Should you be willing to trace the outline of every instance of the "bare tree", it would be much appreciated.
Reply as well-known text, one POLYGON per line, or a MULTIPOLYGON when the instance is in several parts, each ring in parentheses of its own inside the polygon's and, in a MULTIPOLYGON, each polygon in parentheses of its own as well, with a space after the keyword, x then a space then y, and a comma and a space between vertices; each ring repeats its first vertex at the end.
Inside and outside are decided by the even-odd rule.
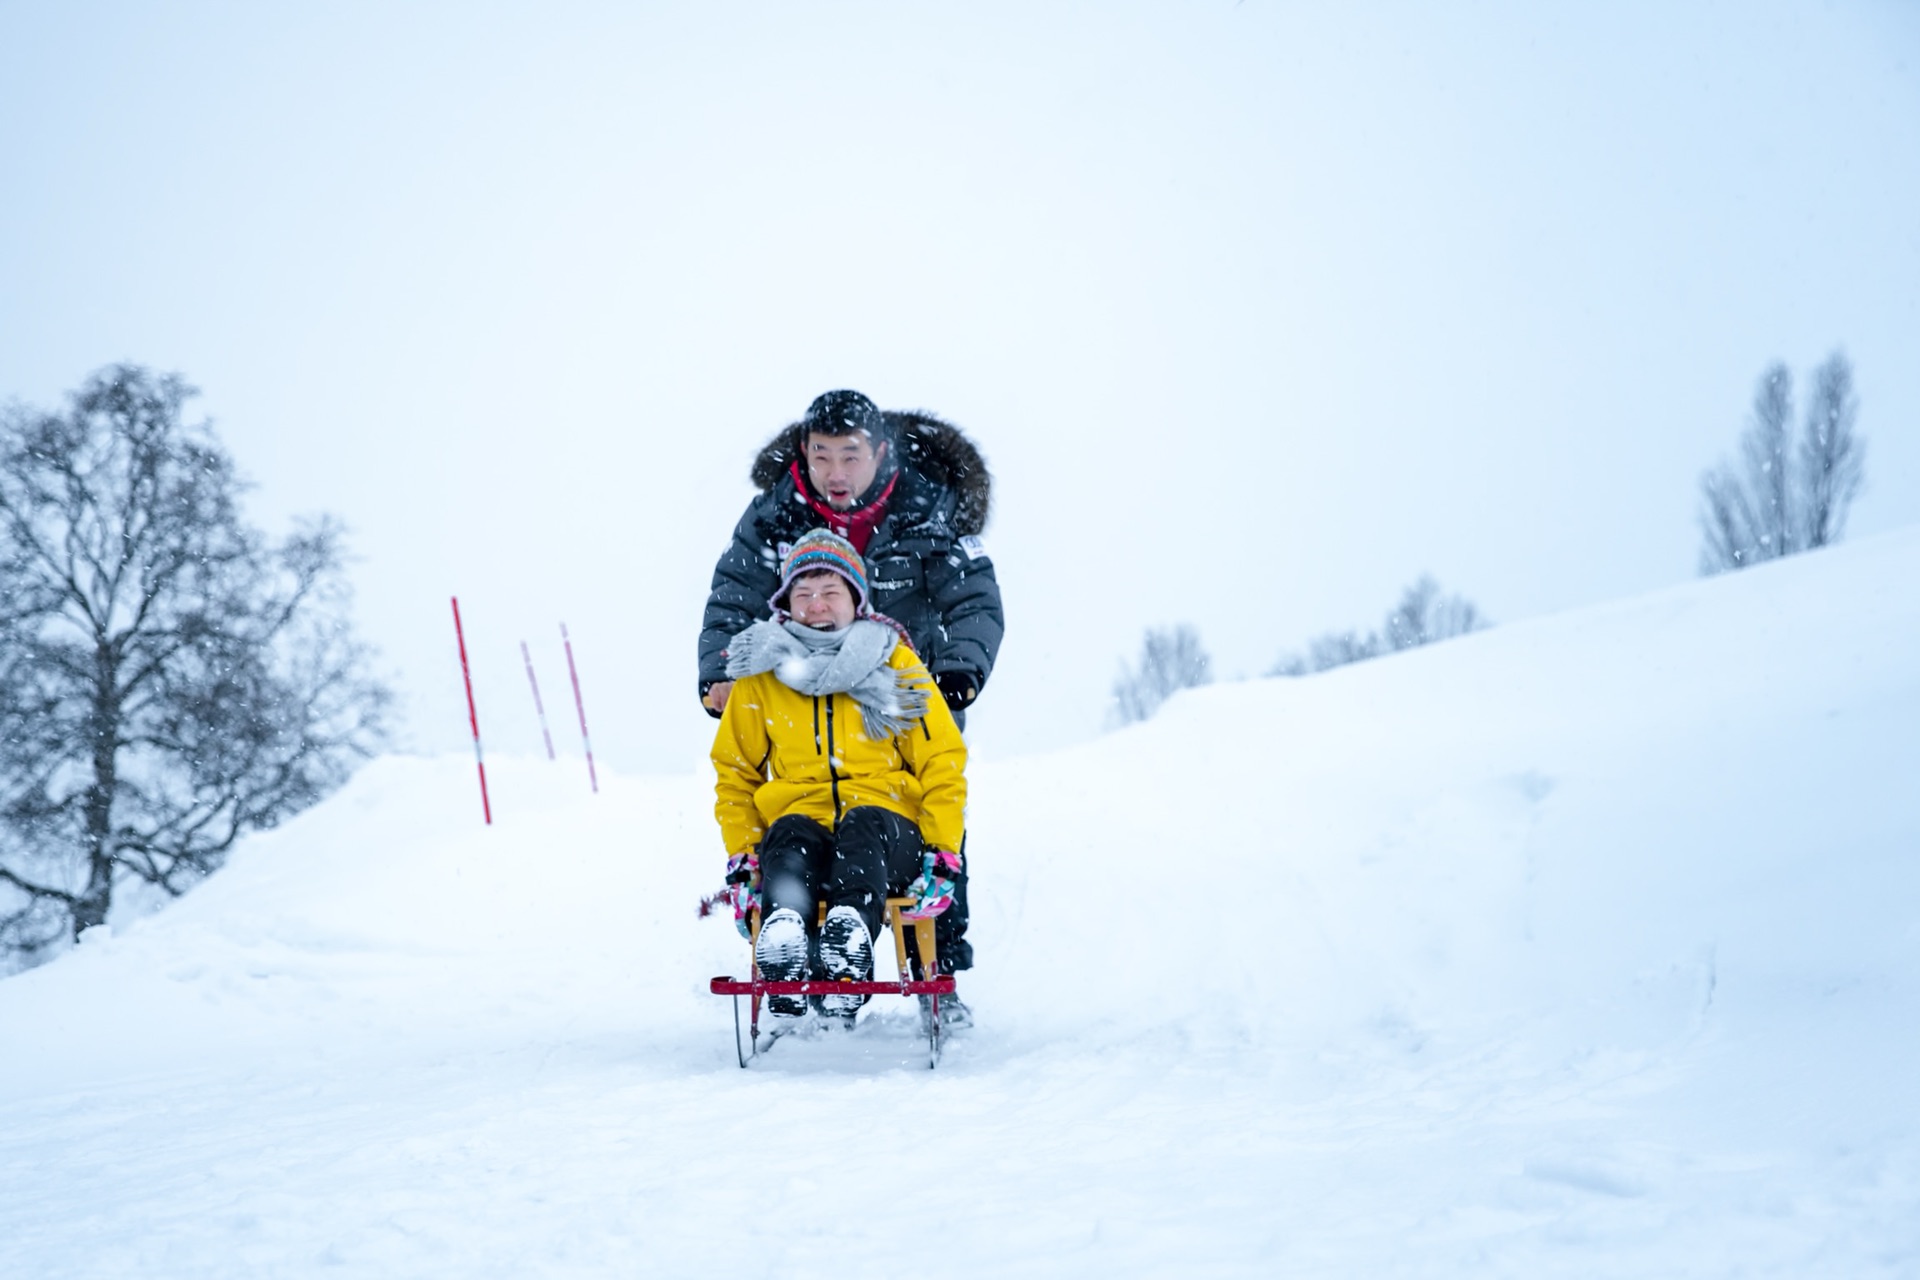
POLYGON ((1725 461, 1702 477, 1702 573, 1720 573, 1830 544, 1841 536, 1849 508, 1863 485, 1864 443, 1853 431, 1857 412, 1850 363, 1837 351, 1815 371, 1814 390, 1797 450, 1792 441, 1793 392, 1791 376, 1784 363, 1776 362, 1765 371, 1756 390, 1753 411, 1736 460, 1725 461))
POLYGON ((1398 651, 1432 643, 1479 629, 1486 624, 1476 607, 1462 596, 1442 596, 1440 585, 1429 575, 1423 575, 1404 590, 1401 599, 1385 618, 1384 637, 1388 649, 1398 651))
POLYGON ((1384 650, 1378 633, 1348 630, 1324 633, 1310 640, 1304 653, 1283 656, 1270 671, 1270 675, 1302 676, 1378 657, 1384 650))
POLYGON ((367 655, 346 627, 340 528, 321 519, 274 546, 242 520, 237 501, 244 486, 207 426, 183 424, 180 409, 193 392, 180 379, 122 364, 91 376, 63 414, 9 408, 0 419, 0 961, 27 962, 108 917, 116 887, 132 880, 176 896, 218 868, 239 835, 277 823, 334 790, 381 739, 389 693, 366 672, 367 655))
POLYGON ((1815 388, 1800 449, 1801 503, 1805 546, 1812 550, 1840 540, 1849 508, 1864 484, 1864 444, 1853 430, 1858 411, 1850 363, 1837 352, 1815 372, 1815 388))
POLYGON ((1302 676, 1462 635, 1490 625, 1474 604, 1459 595, 1444 595, 1436 579, 1424 574, 1404 590, 1398 603, 1386 616, 1381 630, 1362 633, 1352 630, 1325 633, 1309 641, 1305 652, 1285 655, 1269 670, 1269 675, 1302 676))
POLYGON ((1182 689, 1204 686, 1212 682, 1211 660, 1201 644, 1198 634, 1191 626, 1183 625, 1169 629, 1149 629, 1145 634, 1138 666, 1130 669, 1124 662, 1112 688, 1112 717, 1122 726, 1151 718, 1168 698, 1182 689))

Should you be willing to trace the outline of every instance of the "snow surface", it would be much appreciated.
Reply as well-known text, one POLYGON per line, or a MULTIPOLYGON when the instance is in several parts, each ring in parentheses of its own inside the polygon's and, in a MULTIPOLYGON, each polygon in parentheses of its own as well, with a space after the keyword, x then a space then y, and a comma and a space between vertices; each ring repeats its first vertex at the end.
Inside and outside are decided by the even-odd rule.
POLYGON ((906 1002, 878 999, 849 1038, 780 1044, 748 1072, 734 1066, 729 1007, 704 984, 747 960, 730 924, 693 915, 723 869, 706 776, 606 779, 593 797, 580 762, 493 761, 496 826, 482 829, 471 759, 382 759, 327 804, 243 846, 226 871, 175 907, 0 986, 0 1274, 11 1276, 1137 1275, 1910 1276, 1920 1272, 1920 801, 1920 529, 1304 679, 1219 686, 1175 699, 1155 721, 1069 751, 976 769, 971 842, 979 967, 962 980, 979 1021, 929 1074, 906 1002))

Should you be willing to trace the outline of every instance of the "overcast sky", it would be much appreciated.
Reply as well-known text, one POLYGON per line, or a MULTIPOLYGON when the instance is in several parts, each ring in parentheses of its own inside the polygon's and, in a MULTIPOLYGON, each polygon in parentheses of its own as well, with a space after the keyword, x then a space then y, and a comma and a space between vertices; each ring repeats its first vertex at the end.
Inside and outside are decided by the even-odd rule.
POLYGON ((934 410, 970 431, 997 473, 993 550, 1010 620, 1000 667, 969 728, 978 751, 1022 754, 1098 733, 1114 669, 1150 623, 1193 622, 1225 675, 1255 675, 1317 631, 1374 623, 1410 578, 1429 571, 1504 622, 1664 586, 1696 572, 1698 474, 1733 447, 1762 367, 1780 357, 1801 377, 1838 346, 1855 361, 1869 461, 1853 535, 1920 522, 1920 5, 1910 3, 1308 4, 100 4, 9 1, 0 11, 0 396, 50 406, 97 366, 123 359, 184 373, 255 488, 251 513, 277 531, 297 512, 334 511, 354 529, 359 620, 406 697, 413 748, 461 749, 466 727, 447 597, 461 595, 490 752, 540 749, 517 645, 530 641, 558 731, 566 694, 557 625, 573 630, 599 755, 632 770, 700 769, 712 726, 693 701, 695 632, 712 564, 748 497, 751 455, 823 389, 853 385, 888 407, 934 410))

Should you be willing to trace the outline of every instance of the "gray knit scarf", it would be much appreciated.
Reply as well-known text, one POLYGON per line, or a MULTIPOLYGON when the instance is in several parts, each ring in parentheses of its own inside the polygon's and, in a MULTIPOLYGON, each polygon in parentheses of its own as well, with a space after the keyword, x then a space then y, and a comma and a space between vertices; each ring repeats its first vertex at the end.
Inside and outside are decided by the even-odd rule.
POLYGON ((848 692, 860 706, 867 737, 881 740, 909 730, 925 716, 928 703, 927 691, 911 682, 907 672, 893 670, 887 662, 899 638, 885 623, 860 618, 843 630, 831 632, 812 629, 790 619, 756 622, 735 636, 729 645, 726 673, 733 681, 771 670, 782 684, 810 697, 848 692))

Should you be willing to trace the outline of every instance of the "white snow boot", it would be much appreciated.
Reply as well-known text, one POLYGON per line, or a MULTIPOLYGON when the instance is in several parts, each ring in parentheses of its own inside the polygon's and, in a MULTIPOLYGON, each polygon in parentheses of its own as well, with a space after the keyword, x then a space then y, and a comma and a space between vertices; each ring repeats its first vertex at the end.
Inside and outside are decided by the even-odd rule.
MULTIPOLYGON (((791 908, 783 908, 773 912, 762 924, 755 948, 755 959, 762 979, 769 981, 800 981, 806 977, 808 944, 804 925, 799 914, 791 908)), ((769 995, 767 999, 768 1012, 776 1019, 795 1019, 807 1012, 807 998, 797 995, 769 995)))
POLYGON ((940 1012, 943 1031, 971 1028, 973 1024, 973 1017, 969 1008, 958 996, 957 992, 940 998, 940 1012))
MULTIPOLYGON (((940 1020, 942 1032, 971 1028, 973 1024, 973 1017, 967 1005, 960 1000, 956 993, 939 997, 940 1020)), ((921 1032, 925 1033, 931 1020, 932 997, 918 996, 921 1032)))
MULTIPOLYGON (((871 935, 857 908, 843 905, 831 909, 821 930, 819 952, 823 975, 830 981, 845 979, 864 981, 870 979, 873 967, 871 935)), ((843 1026, 850 1025, 857 1011, 866 1001, 866 995, 822 995, 818 1000, 821 1012, 831 1018, 839 1019, 843 1026)))

